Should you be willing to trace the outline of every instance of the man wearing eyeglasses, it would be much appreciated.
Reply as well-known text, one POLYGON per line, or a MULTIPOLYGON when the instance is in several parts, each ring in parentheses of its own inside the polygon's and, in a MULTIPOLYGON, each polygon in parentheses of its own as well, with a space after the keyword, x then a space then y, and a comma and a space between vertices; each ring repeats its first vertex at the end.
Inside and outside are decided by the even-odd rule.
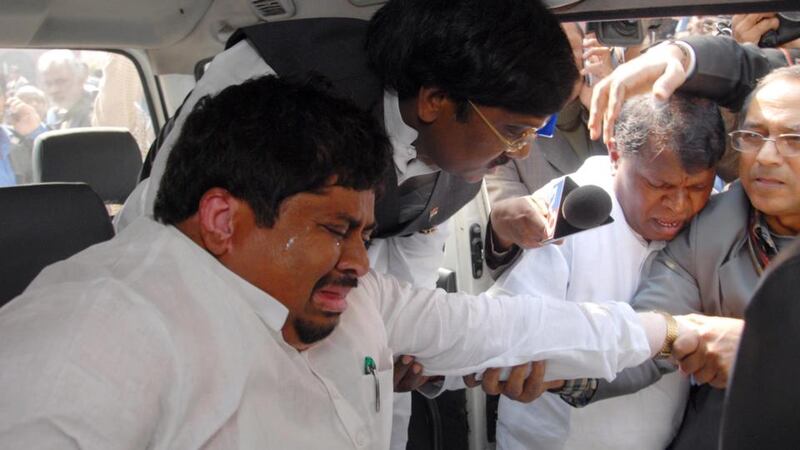
MULTIPOLYGON (((488 2, 481 0, 392 0, 383 5, 368 22, 352 19, 319 18, 260 24, 237 31, 228 44, 228 48, 212 61, 173 123, 178 131, 196 99, 261 74, 275 73, 282 77, 305 77, 318 73, 330 80, 338 93, 346 96, 381 119, 393 146, 394 168, 386 176, 383 194, 375 204, 376 228, 369 254, 372 268, 421 287, 434 287, 443 261, 443 248, 448 232, 447 220, 478 193, 483 176, 497 166, 528 155, 530 140, 566 102, 578 77, 569 44, 554 16, 536 0, 507 0, 488 2)), ((138 215, 150 213, 167 158, 178 133, 170 132, 160 139, 149 180, 136 190, 117 220, 118 229, 138 215)), ((395 447, 404 448, 407 430, 409 396, 394 402, 404 411, 395 417, 395 447)), ((405 363, 401 369, 412 375, 405 388, 418 384, 413 375, 418 368, 405 363)))
MULTIPOLYGON (((780 250, 789 246, 800 232, 800 76, 800 65, 777 69, 762 79, 745 101, 742 115, 730 137, 732 148, 740 153, 739 170, 740 179, 725 193, 715 196, 691 224, 658 255, 642 282, 632 304, 639 309, 656 308, 675 314, 699 313, 695 319, 704 326, 705 352, 699 352, 687 362, 685 371, 693 375, 693 385, 681 428, 670 448, 679 449, 717 448, 724 396, 741 335, 745 310, 764 270, 780 250), (728 318, 712 318, 706 316, 724 316, 728 318)), ((730 83, 740 93, 748 87, 741 81, 755 75, 768 63, 756 52, 721 37, 715 41, 693 41, 690 53, 682 43, 667 43, 624 66, 598 85, 592 108, 608 104, 610 109, 595 109, 590 123, 597 134, 603 116, 606 131, 613 129, 614 105, 626 94, 650 87, 660 95, 667 96, 689 76, 693 90, 703 87, 697 80, 707 75, 709 48, 718 49, 719 56, 729 54, 727 70, 711 72, 717 74, 737 74, 739 81, 730 83)), ((641 366, 623 371, 613 383, 599 381, 595 389, 583 393, 582 403, 600 400, 636 391, 660 379, 661 371, 649 361, 641 366)), ((711 83, 704 88, 715 96, 723 95, 733 102, 739 96, 735 90, 723 92, 717 84, 711 83)), ((613 146, 614 142, 607 133, 603 138, 613 146)))

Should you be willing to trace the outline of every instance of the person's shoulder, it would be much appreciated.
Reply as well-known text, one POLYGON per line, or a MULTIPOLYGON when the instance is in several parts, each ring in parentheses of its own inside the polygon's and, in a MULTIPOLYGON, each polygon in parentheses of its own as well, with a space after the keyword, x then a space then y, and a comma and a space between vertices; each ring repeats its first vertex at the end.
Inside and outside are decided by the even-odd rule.
POLYGON ((579 185, 594 184, 604 184, 611 179, 611 164, 610 157, 606 155, 598 155, 587 158, 579 168, 574 173, 567 175, 574 179, 579 185))
POLYGON ((739 242, 744 234, 748 217, 749 201, 741 185, 737 182, 731 185, 725 192, 712 196, 701 212, 696 215, 688 226, 677 237, 667 244, 668 253, 684 253, 689 252, 700 260, 708 260, 713 257, 726 254, 739 242))
POLYGON ((693 221, 693 226, 699 226, 738 227, 743 226, 747 219, 747 214, 749 206, 749 201, 745 192, 742 186, 738 181, 729 186, 727 190, 719 194, 712 195, 706 205, 697 215, 693 221))

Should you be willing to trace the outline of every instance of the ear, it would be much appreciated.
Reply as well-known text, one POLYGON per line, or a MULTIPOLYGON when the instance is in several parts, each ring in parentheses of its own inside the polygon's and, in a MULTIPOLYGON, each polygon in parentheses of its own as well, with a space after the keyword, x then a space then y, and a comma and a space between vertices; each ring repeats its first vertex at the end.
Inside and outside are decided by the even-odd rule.
POLYGON ((618 149, 615 142, 612 141, 607 144, 607 148, 612 166, 616 169, 620 162, 621 157, 622 157, 621 153, 618 149))
POLYGON ((430 124, 443 114, 444 110, 448 107, 448 103, 452 103, 449 99, 444 91, 436 87, 427 87, 420 87, 416 101, 418 119, 423 123, 430 124))
POLYGON ((198 214, 200 237, 205 248, 216 257, 222 256, 231 250, 233 244, 234 226, 234 216, 239 206, 239 201, 225 189, 219 188, 212 188, 202 195, 199 203, 198 214))

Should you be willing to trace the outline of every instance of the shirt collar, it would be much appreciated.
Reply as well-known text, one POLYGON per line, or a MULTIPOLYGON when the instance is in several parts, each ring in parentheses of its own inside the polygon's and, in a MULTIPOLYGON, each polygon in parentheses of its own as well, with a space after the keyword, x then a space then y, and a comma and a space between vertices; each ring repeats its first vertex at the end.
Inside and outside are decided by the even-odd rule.
POLYGON ((288 314, 288 309, 281 303, 273 297, 245 280, 222 264, 204 249, 199 246, 182 232, 173 226, 165 226, 149 218, 145 218, 164 228, 166 233, 172 237, 171 241, 176 242, 186 250, 187 262, 204 266, 220 278, 233 294, 246 301, 265 325, 279 333, 286 321, 288 314))
POLYGON ((391 141, 393 148, 393 159, 397 170, 400 174, 404 174, 410 163, 417 159, 417 153, 413 144, 416 140, 418 136, 418 132, 403 121, 399 106, 399 99, 396 93, 386 90, 384 93, 383 105, 384 109, 384 120, 386 131, 391 141))
POLYGON ((625 218, 625 216, 620 204, 613 189, 607 191, 612 199, 612 208, 611 217, 616 221, 620 221, 625 228, 629 231, 630 235, 634 237, 642 246, 650 251, 656 251, 660 250, 666 246, 666 241, 661 241, 655 240, 649 242, 635 230, 630 225, 625 218))

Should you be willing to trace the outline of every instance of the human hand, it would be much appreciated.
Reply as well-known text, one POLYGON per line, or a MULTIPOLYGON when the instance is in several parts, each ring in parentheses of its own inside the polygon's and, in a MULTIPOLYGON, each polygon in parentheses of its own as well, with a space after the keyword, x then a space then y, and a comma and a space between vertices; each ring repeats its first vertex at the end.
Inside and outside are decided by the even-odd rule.
POLYGON ((406 392, 415 390, 429 381, 432 377, 422 376, 423 366, 415 361, 413 356, 403 355, 396 360, 394 364, 394 392, 406 392))
POLYGON ((490 214, 493 237, 496 249, 500 251, 506 250, 515 244, 523 248, 531 248, 540 247, 543 241, 549 237, 548 229, 551 219, 547 202, 533 195, 502 200, 495 203, 490 214))
POLYGON ((9 123, 17 133, 24 136, 29 134, 36 130, 41 123, 41 119, 33 106, 26 103, 16 97, 11 97, 7 99, 5 106, 9 123))
POLYGON ((698 344, 695 349, 683 348, 679 350, 674 347, 673 354, 682 372, 693 376, 696 382, 700 384, 707 383, 716 388, 723 389, 727 387, 728 379, 735 361, 744 325, 744 320, 740 319, 721 317, 714 317, 695 314, 680 316, 680 320, 689 327, 693 327, 697 333, 698 344))
POLYGON ((760 13, 756 14, 745 14, 733 15, 731 25, 734 40, 743 44, 748 43, 757 45, 763 35, 770 30, 777 30, 779 25, 779 21, 775 13, 760 13))
POLYGON ((512 367, 507 379, 503 382, 501 375, 503 368, 494 368, 488 369, 484 372, 481 380, 477 380, 475 375, 469 375, 464 377, 465 384, 470 387, 481 385, 484 391, 491 396, 501 394, 513 400, 525 403, 530 403, 542 395, 546 390, 560 387, 564 384, 563 380, 544 382, 545 362, 539 361, 537 362, 525 363, 512 367))
POLYGON ((594 33, 589 33, 584 38, 582 43, 583 47, 583 55, 584 63, 583 74, 590 74, 594 76, 596 80, 604 78, 613 71, 612 56, 614 48, 605 46, 598 41, 594 33))
POLYGON ((617 67, 614 71, 595 86, 592 98, 588 125, 591 138, 595 140, 601 137, 610 149, 614 147, 613 133, 614 125, 625 99, 651 91, 657 100, 664 101, 670 97, 674 91, 686 81, 688 63, 681 48, 674 44, 662 44, 651 48, 647 52, 632 60, 617 67))
POLYGON ((594 85, 613 71, 612 55, 614 50, 613 47, 608 47, 604 46, 598 41, 593 33, 589 33, 582 41, 582 67, 580 72, 585 81, 581 85, 578 97, 582 105, 588 109, 590 106, 594 85))

